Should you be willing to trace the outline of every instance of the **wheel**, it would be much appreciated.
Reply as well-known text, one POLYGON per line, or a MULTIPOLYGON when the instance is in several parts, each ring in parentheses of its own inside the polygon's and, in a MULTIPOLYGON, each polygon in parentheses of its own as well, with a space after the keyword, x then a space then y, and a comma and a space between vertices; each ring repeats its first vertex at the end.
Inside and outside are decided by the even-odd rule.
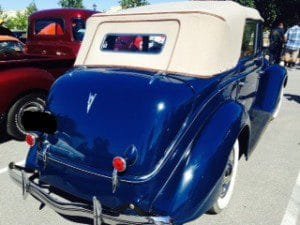
POLYGON ((227 207, 229 203, 232 196, 235 182, 237 173, 239 156, 239 144, 238 140, 237 140, 234 145, 226 165, 223 177, 223 180, 221 185, 218 199, 217 199, 212 207, 208 212, 212 214, 216 214, 220 213, 223 209, 227 207))
POLYGON ((17 100, 10 109, 7 116, 7 133, 11 136, 17 140, 24 140, 25 138, 26 133, 21 122, 21 119, 25 111, 43 111, 45 106, 45 103, 46 95, 41 93, 31 93, 17 100))
POLYGON ((276 108, 273 113, 272 115, 272 119, 273 119, 277 118, 281 108, 283 99, 283 93, 284 95, 283 91, 284 89, 282 86, 280 93, 278 102, 276 108))

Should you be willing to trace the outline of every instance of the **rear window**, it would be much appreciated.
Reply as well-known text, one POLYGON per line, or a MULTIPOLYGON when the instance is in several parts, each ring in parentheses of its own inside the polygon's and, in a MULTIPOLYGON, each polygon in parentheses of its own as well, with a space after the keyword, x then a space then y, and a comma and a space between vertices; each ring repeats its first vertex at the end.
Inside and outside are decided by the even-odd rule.
POLYGON ((0 53, 2 52, 9 51, 13 51, 22 52, 24 47, 20 42, 12 41, 4 41, 0 42, 0 53))
POLYGON ((101 45, 101 50, 103 51, 120 52, 128 52, 156 54, 160 53, 163 49, 164 46, 166 42, 166 35, 162 34, 107 34, 104 38, 101 45))
POLYGON ((78 18, 72 20, 72 26, 73 36, 76 41, 82 41, 84 36, 86 27, 86 23, 84 19, 78 18))
POLYGON ((37 20, 35 26, 35 34, 39 36, 56 36, 63 35, 64 33, 64 22, 62 19, 54 18, 52 19, 45 19, 37 20))
POLYGON ((21 56, 24 50, 24 46, 22 43, 14 41, 0 41, 0 61, 3 60, 7 60, 7 59, 12 57, 12 58, 16 57, 21 56))

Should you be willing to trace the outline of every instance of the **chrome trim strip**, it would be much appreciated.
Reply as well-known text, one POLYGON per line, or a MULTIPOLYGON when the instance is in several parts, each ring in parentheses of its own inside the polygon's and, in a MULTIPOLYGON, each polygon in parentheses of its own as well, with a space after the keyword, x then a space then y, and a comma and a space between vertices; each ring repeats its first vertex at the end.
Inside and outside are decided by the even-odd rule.
POLYGON ((118 216, 112 216, 102 213, 102 208, 101 203, 94 195, 93 200, 93 205, 92 209, 88 204, 77 202, 72 202, 62 197, 50 192, 48 187, 41 186, 34 182, 30 180, 29 175, 33 175, 26 172, 22 169, 17 169, 12 162, 9 167, 9 176, 18 186, 22 187, 23 196, 30 194, 38 200, 47 205, 51 208, 56 212, 60 214, 70 216, 87 218, 93 220, 95 225, 100 225, 103 223, 114 225, 128 224, 129 225, 173 225, 172 221, 170 217, 158 217, 160 216, 152 217, 148 217, 128 215, 122 214, 118 216))
MULTIPOLYGON (((53 157, 49 156, 47 156, 47 159, 53 161, 57 163, 65 166, 75 170, 80 171, 84 173, 100 177, 108 179, 113 179, 109 176, 103 175, 98 173, 94 173, 94 172, 83 169, 77 167, 61 161, 61 160, 54 159, 53 157)), ((44 156, 39 152, 38 151, 38 156, 42 158, 44 156)))

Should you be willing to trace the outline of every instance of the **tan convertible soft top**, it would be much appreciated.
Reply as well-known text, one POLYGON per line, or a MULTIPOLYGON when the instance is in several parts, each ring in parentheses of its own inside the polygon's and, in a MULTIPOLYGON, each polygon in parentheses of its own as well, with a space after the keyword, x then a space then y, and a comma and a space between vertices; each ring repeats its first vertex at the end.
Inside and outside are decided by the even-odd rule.
POLYGON ((168 3, 141 7, 125 10, 118 13, 96 14, 89 19, 86 34, 75 65, 80 66, 80 65, 104 67, 124 67, 144 69, 183 74, 201 77, 209 77, 231 69, 236 66, 240 56, 244 26, 246 19, 263 20, 256 10, 242 6, 232 1, 191 1, 187 2, 168 3), (166 35, 166 42, 161 54, 139 54, 112 52, 106 52, 101 50, 101 45, 104 39, 107 34, 162 34, 166 35))

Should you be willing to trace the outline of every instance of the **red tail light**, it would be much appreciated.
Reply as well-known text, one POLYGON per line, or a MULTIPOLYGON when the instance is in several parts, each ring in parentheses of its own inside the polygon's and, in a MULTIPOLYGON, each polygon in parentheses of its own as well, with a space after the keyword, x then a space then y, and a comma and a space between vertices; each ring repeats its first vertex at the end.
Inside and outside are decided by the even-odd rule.
POLYGON ((123 172, 125 171, 127 166, 126 163, 125 159, 121 157, 117 156, 119 157, 115 157, 113 160, 113 165, 114 169, 118 171, 119 172, 123 172))
POLYGON ((37 136, 32 134, 27 134, 26 137, 26 143, 31 147, 33 147, 36 143, 37 136))

